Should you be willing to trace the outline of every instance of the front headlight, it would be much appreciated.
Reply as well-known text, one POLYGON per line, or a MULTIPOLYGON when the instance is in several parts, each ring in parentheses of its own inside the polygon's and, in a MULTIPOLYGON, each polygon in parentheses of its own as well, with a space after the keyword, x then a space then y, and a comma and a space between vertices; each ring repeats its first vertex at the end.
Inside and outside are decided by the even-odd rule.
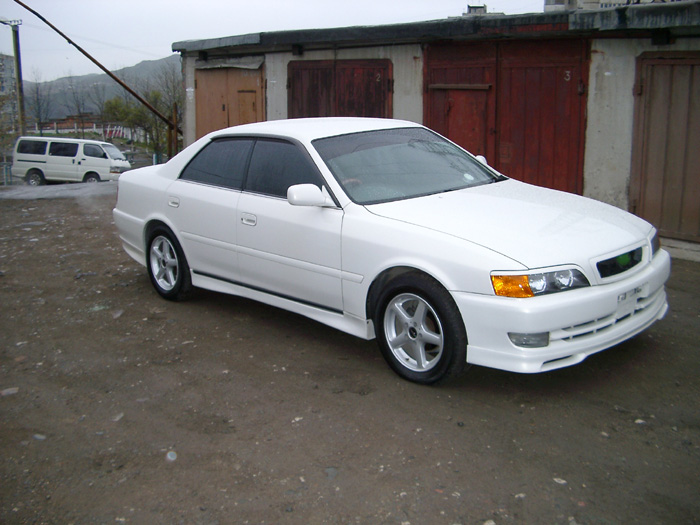
POLYGON ((491 276, 492 283, 495 293, 499 296, 521 298, 533 297, 589 286, 591 285, 586 278, 578 269, 562 269, 548 272, 514 275, 501 275, 495 274, 491 276))
POLYGON ((651 258, 653 258, 655 254, 661 249, 660 242, 658 232, 656 230, 651 240, 651 258))

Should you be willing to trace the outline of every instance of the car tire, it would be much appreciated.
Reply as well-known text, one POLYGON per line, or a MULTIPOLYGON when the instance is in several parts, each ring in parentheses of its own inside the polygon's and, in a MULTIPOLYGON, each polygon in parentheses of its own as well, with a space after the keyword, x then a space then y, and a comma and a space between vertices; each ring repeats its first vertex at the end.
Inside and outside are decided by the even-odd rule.
POLYGON ((146 264, 151 282, 155 289, 163 298, 176 301, 184 299, 192 289, 189 266, 179 243, 168 229, 160 227, 155 229, 149 237, 146 264))
POLYGON ((466 365, 467 334, 461 315, 451 295, 436 281, 427 275, 411 272, 399 276, 388 283, 380 294, 374 318, 376 336, 383 355, 392 369, 403 378, 422 384, 435 384, 462 372, 466 365))
POLYGON ((33 171, 28 172, 26 176, 26 184, 32 186, 38 186, 45 185, 46 181, 43 175, 40 171, 36 170, 31 170, 33 171))
POLYGON ((100 182, 101 178, 100 180, 100 176, 94 173, 88 173, 84 178, 84 182, 89 183, 91 183, 100 182))

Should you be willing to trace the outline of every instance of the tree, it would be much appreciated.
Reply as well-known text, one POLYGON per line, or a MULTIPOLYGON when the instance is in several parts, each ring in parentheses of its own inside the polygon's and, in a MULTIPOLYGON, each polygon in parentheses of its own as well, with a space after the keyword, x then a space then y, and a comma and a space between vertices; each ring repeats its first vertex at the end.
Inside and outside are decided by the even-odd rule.
POLYGON ((35 122, 39 130, 39 134, 43 136, 43 129, 45 124, 49 122, 53 106, 53 84, 49 82, 44 83, 39 69, 33 69, 33 84, 30 85, 27 95, 27 102, 28 112, 35 122))
POLYGON ((105 107, 107 100, 107 86, 103 83, 93 83, 90 87, 87 94, 89 101, 95 106, 102 128, 102 137, 104 138, 105 107))
POLYGON ((66 78, 67 80, 69 96, 68 105, 69 111, 73 112, 79 124, 81 135, 84 139, 85 118, 84 118, 87 112, 87 98, 85 90, 76 84, 75 77, 69 74, 66 78))

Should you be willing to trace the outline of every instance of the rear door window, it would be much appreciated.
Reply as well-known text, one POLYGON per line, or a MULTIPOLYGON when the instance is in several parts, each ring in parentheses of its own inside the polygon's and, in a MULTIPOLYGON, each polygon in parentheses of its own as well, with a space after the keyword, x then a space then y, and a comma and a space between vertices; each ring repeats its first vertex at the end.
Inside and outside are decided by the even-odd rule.
POLYGON ((75 157, 77 153, 79 144, 77 143, 73 143, 51 142, 49 149, 49 156, 70 157, 75 157))
POLYGON ((254 140, 246 139, 218 139, 205 146, 192 160, 181 173, 180 179, 212 185, 235 189, 242 189, 246 167, 254 140))
POLYGON ((46 152, 47 141, 31 140, 21 140, 18 145, 17 150, 18 153, 27 154, 44 155, 46 152))

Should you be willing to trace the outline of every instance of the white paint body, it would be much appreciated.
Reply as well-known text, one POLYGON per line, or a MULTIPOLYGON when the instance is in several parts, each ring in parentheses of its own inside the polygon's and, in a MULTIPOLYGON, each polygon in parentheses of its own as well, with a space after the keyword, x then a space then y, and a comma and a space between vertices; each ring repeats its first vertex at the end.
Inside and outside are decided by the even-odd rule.
POLYGON ((410 268, 430 275, 450 293, 460 311, 468 337, 467 362, 518 372, 538 372, 570 365, 639 333, 665 314, 667 307, 664 284, 670 274, 670 257, 661 249, 652 257, 653 227, 643 220, 611 206, 581 197, 532 186, 511 180, 446 193, 365 206, 354 203, 347 197, 311 143, 314 139, 366 130, 419 126, 411 122, 374 119, 303 119, 258 123, 217 131, 197 141, 165 165, 140 169, 122 175, 114 218, 126 252, 145 265, 146 231, 151 220, 167 224, 181 244, 192 272, 194 286, 247 297, 298 313, 365 339, 374 338, 374 328, 367 304, 370 287, 383 272, 396 268, 410 268), (326 188, 338 199, 335 206, 294 206, 284 199, 219 188, 177 180, 189 160, 213 138, 232 135, 288 137, 306 148, 325 180, 326 188), (592 286, 539 297, 518 299, 496 296, 491 283, 491 274, 565 267, 579 269, 592 286), (641 247, 644 259, 633 268, 617 276, 600 278, 595 263, 641 247), (507 337, 509 332, 522 333, 550 332, 550 344, 541 348, 519 348, 507 337), (634 303, 623 298, 634 295, 634 303))

